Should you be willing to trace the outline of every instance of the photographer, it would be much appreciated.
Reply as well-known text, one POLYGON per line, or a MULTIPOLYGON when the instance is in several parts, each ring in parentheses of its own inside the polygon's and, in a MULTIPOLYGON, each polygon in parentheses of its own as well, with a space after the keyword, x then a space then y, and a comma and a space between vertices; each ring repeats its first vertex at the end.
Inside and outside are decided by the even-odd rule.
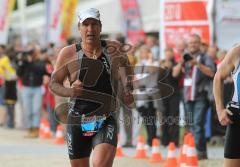
POLYGON ((207 152, 205 135, 204 128, 206 113, 208 102, 208 89, 213 89, 209 87, 209 82, 213 79, 216 69, 214 63, 210 57, 205 54, 201 52, 200 48, 201 44, 201 39, 198 35, 194 34, 190 36, 187 45, 188 53, 183 56, 184 61, 180 61, 177 67, 175 68, 174 75, 176 75, 179 73, 184 73, 184 98, 187 115, 186 116, 192 116, 189 118, 187 117, 187 122, 190 119, 191 122, 189 122, 192 128, 194 136, 196 142, 196 146, 199 159, 207 159, 207 152))
MULTIPOLYGON (((160 82, 168 84, 170 86, 174 89, 174 91, 172 95, 162 99, 162 111, 161 109, 162 114, 162 120, 164 121, 161 127, 162 132, 161 139, 162 145, 167 146, 168 146, 170 142, 174 142, 178 147, 179 143, 179 125, 178 121, 172 121, 177 119, 179 116, 179 111, 180 91, 179 83, 180 77, 178 76, 174 76, 173 73, 176 63, 174 56, 174 52, 172 48, 168 48, 164 49, 165 59, 160 62, 161 67, 165 69, 169 72, 167 76, 160 82)), ((158 80, 161 80, 162 75, 160 73, 158 80)), ((162 89, 162 86, 160 85, 159 89, 162 89)), ((163 89, 162 92, 164 91, 163 89)))
POLYGON ((27 51, 23 52, 18 55, 17 64, 17 75, 21 78, 23 85, 22 95, 23 99, 23 107, 27 114, 27 123, 28 133, 25 137, 33 138, 38 137, 39 128, 40 120, 40 115, 42 108, 42 90, 43 76, 48 74, 46 68, 46 62, 41 60, 40 59, 41 51, 40 47, 35 44, 30 44, 28 47, 27 51))

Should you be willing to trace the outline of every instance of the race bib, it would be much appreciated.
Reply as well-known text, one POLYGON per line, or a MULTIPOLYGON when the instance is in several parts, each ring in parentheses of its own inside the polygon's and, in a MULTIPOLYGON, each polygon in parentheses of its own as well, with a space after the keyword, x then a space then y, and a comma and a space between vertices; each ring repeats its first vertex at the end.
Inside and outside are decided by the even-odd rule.
POLYGON ((106 119, 106 117, 104 117, 98 118, 95 117, 91 118, 84 118, 84 120, 82 120, 81 127, 82 131, 84 136, 92 136, 97 133, 100 128, 102 128, 103 125, 106 119))

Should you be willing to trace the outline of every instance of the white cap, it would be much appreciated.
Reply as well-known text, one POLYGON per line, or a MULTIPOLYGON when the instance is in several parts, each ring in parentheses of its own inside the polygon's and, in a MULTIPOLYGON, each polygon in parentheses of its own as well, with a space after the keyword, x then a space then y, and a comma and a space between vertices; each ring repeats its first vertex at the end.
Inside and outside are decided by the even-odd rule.
POLYGON ((92 18, 100 21, 100 15, 99 10, 98 10, 94 8, 88 8, 90 9, 83 10, 78 12, 78 21, 81 23, 85 20, 89 18, 92 18))

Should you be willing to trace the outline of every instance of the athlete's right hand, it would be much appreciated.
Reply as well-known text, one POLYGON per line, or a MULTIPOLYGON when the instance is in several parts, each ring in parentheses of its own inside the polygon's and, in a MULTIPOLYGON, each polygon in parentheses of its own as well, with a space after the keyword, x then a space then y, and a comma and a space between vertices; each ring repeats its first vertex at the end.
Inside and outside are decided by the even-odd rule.
POLYGON ((222 126, 226 126, 233 123, 230 118, 229 116, 234 114, 229 110, 227 109, 223 109, 221 110, 220 110, 216 113, 218 113, 218 117, 219 121, 222 126))
POLYGON ((71 97, 77 97, 81 95, 82 94, 83 86, 82 82, 78 80, 76 80, 76 81, 72 83, 71 88, 72 88, 71 97))

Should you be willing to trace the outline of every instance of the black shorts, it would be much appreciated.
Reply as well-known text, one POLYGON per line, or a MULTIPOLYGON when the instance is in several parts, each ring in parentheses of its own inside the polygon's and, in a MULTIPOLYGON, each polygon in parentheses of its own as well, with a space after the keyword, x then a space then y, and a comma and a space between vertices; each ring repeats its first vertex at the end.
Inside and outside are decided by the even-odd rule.
POLYGON ((227 126, 226 134, 226 138, 224 150, 224 157, 230 159, 239 159, 240 157, 240 110, 235 108, 227 108, 234 113, 233 114, 230 118, 233 122, 234 123, 227 126))
POLYGON ((83 133, 80 125, 71 125, 71 121, 72 120, 68 119, 69 124, 67 126, 67 137, 68 151, 69 157, 72 161, 72 159, 77 159, 89 157, 93 148, 97 145, 103 143, 107 143, 114 146, 115 148, 117 145, 117 125, 116 120, 113 116, 109 116, 104 123, 102 128, 95 134, 92 136, 83 136, 83 133))

